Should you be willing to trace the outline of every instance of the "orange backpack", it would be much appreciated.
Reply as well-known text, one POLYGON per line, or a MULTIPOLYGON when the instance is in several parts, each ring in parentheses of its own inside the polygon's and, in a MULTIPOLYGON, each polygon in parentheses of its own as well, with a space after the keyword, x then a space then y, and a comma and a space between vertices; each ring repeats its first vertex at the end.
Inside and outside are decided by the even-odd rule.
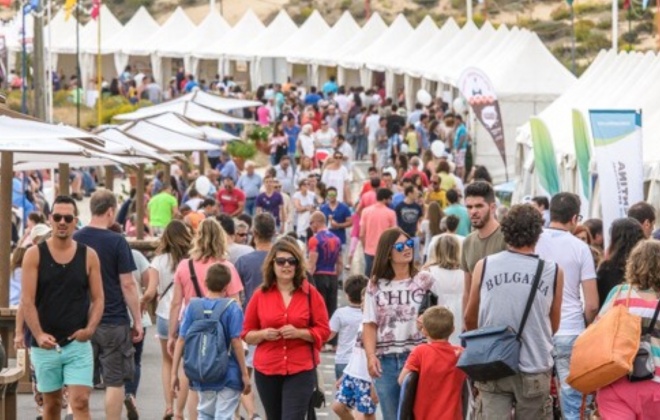
MULTIPOLYGON (((567 382, 570 386, 584 394, 589 394, 612 383, 625 376, 632 370, 632 366, 640 344, 641 332, 641 318, 630 313, 628 308, 632 286, 629 286, 628 294, 625 305, 612 306, 599 320, 591 325, 576 339, 571 356, 570 370, 567 382)), ((619 296, 623 287, 619 285, 619 289, 613 301, 619 296)))

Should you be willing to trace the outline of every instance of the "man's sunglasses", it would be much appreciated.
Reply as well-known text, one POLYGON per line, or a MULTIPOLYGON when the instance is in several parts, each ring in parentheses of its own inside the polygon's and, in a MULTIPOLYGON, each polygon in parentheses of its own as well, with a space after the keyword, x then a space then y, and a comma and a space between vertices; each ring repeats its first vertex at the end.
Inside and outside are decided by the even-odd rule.
POLYGON ((73 222, 76 216, 72 215, 68 214, 69 215, 63 215, 55 213, 56 214, 52 214, 53 221, 57 223, 60 223, 64 218, 65 223, 69 224, 73 222))
POLYGON ((274 259, 274 260, 277 265, 282 267, 286 265, 295 266, 297 266, 298 262, 297 258, 292 257, 288 258, 279 257, 274 259))
POLYGON ((406 246, 407 247, 412 249, 414 246, 414 241, 413 239, 409 239, 404 242, 398 242, 393 245, 393 249, 397 251, 398 252, 403 252, 406 246))

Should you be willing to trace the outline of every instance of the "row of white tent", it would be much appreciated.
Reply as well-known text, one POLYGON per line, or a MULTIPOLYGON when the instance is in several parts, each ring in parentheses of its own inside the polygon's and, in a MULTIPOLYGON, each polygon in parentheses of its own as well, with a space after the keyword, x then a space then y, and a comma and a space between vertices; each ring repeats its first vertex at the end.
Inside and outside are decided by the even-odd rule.
MULTIPOLYGON (((537 116, 544 122, 550 135, 556 156, 562 191, 580 192, 574 139, 572 113, 574 109, 580 111, 588 122, 589 110, 600 109, 629 109, 642 110, 643 161, 647 195, 647 200, 657 206, 660 202, 660 143, 657 138, 657 134, 660 130, 660 103, 657 99, 660 95, 660 57, 656 53, 618 52, 611 50, 601 52, 590 66, 575 84, 537 116)), ((516 196, 541 193, 534 171, 534 162, 530 124, 524 124, 518 129, 517 140, 521 158, 521 178, 517 185, 516 196)), ((592 149, 591 171, 595 172, 594 154, 592 149)), ((587 122, 586 127, 592 140, 591 127, 587 122)))

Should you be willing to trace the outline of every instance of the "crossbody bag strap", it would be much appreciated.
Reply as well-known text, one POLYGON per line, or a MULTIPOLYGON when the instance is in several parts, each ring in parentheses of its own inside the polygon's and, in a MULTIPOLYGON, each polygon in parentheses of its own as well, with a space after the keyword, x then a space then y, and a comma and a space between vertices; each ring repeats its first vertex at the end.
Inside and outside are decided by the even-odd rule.
POLYGON ((660 299, 659 299, 652 319, 648 327, 647 326, 646 334, 650 334, 653 333, 660 311, 660 299))
POLYGON ((193 261, 191 257, 188 262, 189 269, 192 282, 197 295, 197 297, 204 297, 201 290, 199 285, 197 276, 195 271, 193 261))
POLYGON ((530 311, 533 304, 543 270, 544 266, 544 261, 539 258, 537 269, 532 286, 530 293, 517 335, 517 339, 520 340, 522 336, 522 333, 524 328, 530 311))
POLYGON ((172 281, 165 289, 160 295, 159 298, 161 298, 161 299, 167 294, 169 290, 173 287, 174 281, 172 281))

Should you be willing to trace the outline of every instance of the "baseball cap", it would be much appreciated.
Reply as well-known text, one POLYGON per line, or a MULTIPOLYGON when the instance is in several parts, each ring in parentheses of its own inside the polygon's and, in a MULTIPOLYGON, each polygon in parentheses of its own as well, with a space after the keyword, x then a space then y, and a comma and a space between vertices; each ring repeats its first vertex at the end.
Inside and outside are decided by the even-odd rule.
POLYGON ((45 224, 41 223, 36 225, 35 225, 30 232, 29 236, 31 244, 32 243, 33 243, 36 239, 47 235, 51 233, 52 232, 52 228, 45 224))

